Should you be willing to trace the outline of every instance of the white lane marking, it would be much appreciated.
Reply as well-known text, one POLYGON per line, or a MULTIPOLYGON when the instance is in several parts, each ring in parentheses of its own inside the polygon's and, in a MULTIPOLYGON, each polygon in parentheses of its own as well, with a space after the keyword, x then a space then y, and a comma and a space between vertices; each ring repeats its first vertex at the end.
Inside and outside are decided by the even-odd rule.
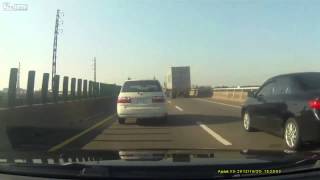
POLYGON ((54 162, 55 164, 54 159, 47 159, 49 165, 50 164, 54 164, 54 162))
POLYGON ((42 164, 42 160, 40 159, 34 159, 32 160, 34 164, 42 164))
POLYGON ((28 162, 24 159, 15 159, 14 162, 17 163, 25 163, 28 162))
POLYGON ((174 107, 180 111, 184 111, 181 107, 177 106, 174 107))
POLYGON ((64 164, 64 159, 63 158, 59 158, 59 162, 60 164, 64 164))
POLYGON ((210 101, 212 100, 201 99, 197 99, 197 100, 210 103, 222 105, 231 107, 236 108, 241 108, 241 106, 227 104, 218 102, 210 101))
POLYGON ((197 122, 198 125, 213 137, 218 141, 223 144, 223 145, 228 146, 232 145, 232 143, 228 141, 218 134, 212 130, 202 123, 201 122, 197 122))

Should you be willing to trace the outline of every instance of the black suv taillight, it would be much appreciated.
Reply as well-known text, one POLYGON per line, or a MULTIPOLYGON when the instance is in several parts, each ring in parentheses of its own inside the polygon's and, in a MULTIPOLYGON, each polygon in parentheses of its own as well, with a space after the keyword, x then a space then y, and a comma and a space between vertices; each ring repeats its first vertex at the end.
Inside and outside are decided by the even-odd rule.
POLYGON ((315 100, 310 100, 308 103, 310 108, 313 109, 320 110, 320 99, 313 99, 315 100))

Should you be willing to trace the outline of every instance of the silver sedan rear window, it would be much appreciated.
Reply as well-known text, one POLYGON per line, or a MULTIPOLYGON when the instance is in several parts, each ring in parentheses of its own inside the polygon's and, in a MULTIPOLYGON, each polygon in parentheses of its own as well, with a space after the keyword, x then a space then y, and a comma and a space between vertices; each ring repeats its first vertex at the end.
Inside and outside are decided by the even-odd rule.
POLYGON ((129 81, 125 83, 123 87, 122 92, 160 92, 162 91, 160 83, 157 81, 150 80, 147 80, 143 81, 129 81))

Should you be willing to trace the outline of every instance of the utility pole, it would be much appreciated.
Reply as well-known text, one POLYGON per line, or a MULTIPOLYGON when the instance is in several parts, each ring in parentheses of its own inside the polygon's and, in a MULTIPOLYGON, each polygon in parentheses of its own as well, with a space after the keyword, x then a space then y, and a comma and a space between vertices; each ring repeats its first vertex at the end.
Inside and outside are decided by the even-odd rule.
POLYGON ((62 22, 61 17, 62 15, 63 17, 63 11, 62 13, 59 9, 57 10, 55 26, 54 37, 53 49, 52 66, 52 77, 51 82, 52 80, 52 85, 51 90, 54 86, 54 76, 55 78, 57 67, 56 69, 57 56, 56 58, 57 50, 57 44, 59 32, 59 30, 63 30, 61 29, 59 29, 59 25, 64 23, 62 22))
POLYGON ((96 82, 96 57, 94 57, 94 82, 96 82))

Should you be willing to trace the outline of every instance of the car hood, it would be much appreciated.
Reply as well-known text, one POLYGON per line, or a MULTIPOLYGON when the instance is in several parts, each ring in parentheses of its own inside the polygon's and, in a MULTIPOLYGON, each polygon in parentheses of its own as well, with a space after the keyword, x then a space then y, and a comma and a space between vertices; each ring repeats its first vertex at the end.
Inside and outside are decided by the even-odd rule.
POLYGON ((102 150, 98 151, 86 150, 72 150, 56 152, 12 152, 8 153, 4 152, 0 152, 0 164, 6 163, 15 164, 13 163, 38 164, 58 164, 79 163, 89 165, 131 165, 135 166, 140 165, 163 165, 167 166, 176 165, 201 165, 224 164, 262 163, 271 162, 296 162, 308 158, 313 158, 317 159, 320 155, 320 152, 304 151, 304 152, 269 150, 249 150, 251 149, 235 150, 209 149, 122 149, 120 150, 102 150))
POLYGON ((250 150, 246 149, 242 150, 200 149, 160 149, 142 150, 136 149, 134 150, 130 149, 128 150, 122 150, 118 151, 119 157, 120 159, 112 161, 108 160, 104 160, 97 162, 89 162, 86 164, 93 165, 96 163, 103 165, 124 166, 183 166, 206 165, 217 165, 240 164, 272 163, 292 163, 296 162, 313 157, 320 157, 320 154, 316 152, 304 152, 286 151, 288 150, 280 151, 276 150, 272 151, 266 150, 250 150))
MULTIPOLYGON (((315 152, 308 152, 274 151, 248 150, 239 150, 193 149, 130 149, 128 150, 104 151, 68 151, 43 154, 26 153, 13 155, 10 157, 21 158, 19 163, 0 164, 0 171, 8 173, 14 173, 26 176, 35 174, 40 177, 68 177, 72 178, 79 177, 92 177, 104 178, 108 177, 133 178, 138 179, 160 177, 167 178, 178 177, 182 179, 193 177, 198 178, 218 177, 222 178, 229 177, 254 177, 259 175, 250 172, 242 174, 236 170, 276 170, 281 173, 302 172, 306 170, 315 170, 319 169, 319 153, 315 152), (42 163, 35 163, 32 158, 42 159, 42 163), (59 163, 49 165, 49 159, 59 163)), ((266 175, 266 171, 261 175, 266 175)))

